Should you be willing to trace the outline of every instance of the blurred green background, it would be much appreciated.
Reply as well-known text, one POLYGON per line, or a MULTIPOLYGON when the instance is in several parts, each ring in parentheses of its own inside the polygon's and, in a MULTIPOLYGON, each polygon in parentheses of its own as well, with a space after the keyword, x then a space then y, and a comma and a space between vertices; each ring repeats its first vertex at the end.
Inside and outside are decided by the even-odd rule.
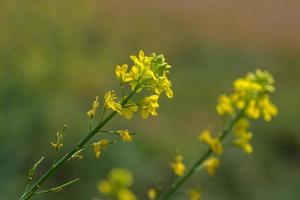
POLYGON ((199 185, 202 189, 206 200, 220 199, 225 200, 239 199, 248 200, 297 200, 300 195, 300 128, 299 124, 300 90, 300 3, 295 0, 285 0, 221 1, 213 0, 159 1, 65 0, 40 1, 30 0, 1 0, 0 6, 0 199, 17 199, 24 190, 28 171, 32 164, 43 155, 47 158, 38 171, 38 175, 50 165, 53 152, 49 142, 55 140, 55 132, 60 129, 64 123, 68 124, 64 149, 67 150, 84 135, 88 127, 88 120, 85 114, 96 95, 102 96, 104 91, 118 87, 114 74, 115 65, 129 62, 128 55, 137 54, 141 48, 148 54, 154 51, 165 55, 172 67, 171 78, 176 97, 171 101, 164 99, 160 102, 159 117, 148 120, 142 120, 137 116, 130 122, 118 116, 107 128, 125 128, 141 132, 131 144, 118 144, 108 148, 100 159, 96 160, 91 152, 86 152, 84 160, 69 162, 43 186, 50 187, 79 176, 81 181, 59 193, 37 196, 33 199, 92 199, 100 196, 96 188, 97 181, 104 178, 109 170, 115 166, 127 168, 133 172, 135 179, 134 191, 141 199, 145 199, 146 190, 160 178, 167 184, 171 177, 170 162, 178 148, 185 157, 186 164, 191 164, 203 151, 202 145, 195 139, 200 131, 206 128, 216 131, 221 129, 224 121, 215 113, 215 106, 219 94, 231 91, 233 79, 257 68, 269 70, 275 77, 277 90, 272 100, 279 106, 280 114, 270 123, 256 122, 252 125, 254 153, 248 156, 238 149, 228 149, 216 176, 210 178, 204 173, 200 173, 193 177, 172 199, 185 200, 185 188, 199 185))

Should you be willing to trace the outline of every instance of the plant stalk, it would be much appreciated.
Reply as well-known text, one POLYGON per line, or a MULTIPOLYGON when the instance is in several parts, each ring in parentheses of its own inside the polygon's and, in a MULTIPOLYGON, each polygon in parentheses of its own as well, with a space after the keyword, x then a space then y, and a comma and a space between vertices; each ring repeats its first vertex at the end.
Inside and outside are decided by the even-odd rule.
MULTIPOLYGON (((187 173, 170 186, 167 191, 159 200, 164 200, 169 199, 170 196, 184 183, 196 172, 198 168, 212 153, 212 149, 210 148, 206 150, 206 151, 192 166, 187 173)), ((235 115, 232 119, 224 128, 221 132, 219 137, 222 142, 224 139, 232 129, 236 122, 243 117, 244 111, 245 113, 245 107, 244 109, 240 111, 237 115, 235 115)))
MULTIPOLYGON (((116 111, 113 111, 104 119, 100 121, 98 125, 88 133, 85 137, 81 139, 77 145, 68 153, 66 154, 59 160, 48 169, 31 187, 21 196, 19 200, 26 200, 30 198, 49 177, 55 172, 67 161, 71 158, 73 154, 74 154, 84 146, 94 135, 98 133, 101 128, 105 126, 117 113, 116 111)), ((121 103, 122 106, 125 105, 136 92, 140 87, 140 84, 137 84, 137 85, 134 89, 121 103)))

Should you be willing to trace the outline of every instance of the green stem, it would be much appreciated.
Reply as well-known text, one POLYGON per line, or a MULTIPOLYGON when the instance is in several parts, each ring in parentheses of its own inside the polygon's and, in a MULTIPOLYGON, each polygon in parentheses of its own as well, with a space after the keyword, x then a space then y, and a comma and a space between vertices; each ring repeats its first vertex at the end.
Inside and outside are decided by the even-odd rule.
MULTIPOLYGON (((34 195, 38 188, 55 172, 67 161, 71 158, 73 154, 74 154, 84 146, 94 135, 98 133, 100 129, 110 121, 117 113, 116 111, 112 111, 106 118, 99 122, 99 124, 93 129, 83 138, 82 138, 79 142, 70 152, 66 154, 44 173, 21 197, 20 200, 25 200, 29 199, 32 195, 34 195)), ((139 88, 141 84, 137 84, 137 85, 134 89, 121 103, 122 106, 126 104, 129 100, 136 92, 139 88)))
MULTIPOLYGON (((198 171, 199 166, 212 154, 212 149, 210 148, 195 162, 187 173, 170 186, 167 191, 159 200, 165 200, 169 198, 180 186, 184 183, 197 171, 198 171)), ((234 117, 232 119, 222 131, 219 137, 222 142, 226 136, 230 132, 237 121, 243 116, 245 109, 243 109, 234 117)))
POLYGON ((65 188, 66 187, 78 181, 79 181, 78 177, 77 179, 70 181, 59 186, 54 188, 50 188, 50 189, 36 192, 33 194, 42 194, 52 192, 58 192, 65 188))

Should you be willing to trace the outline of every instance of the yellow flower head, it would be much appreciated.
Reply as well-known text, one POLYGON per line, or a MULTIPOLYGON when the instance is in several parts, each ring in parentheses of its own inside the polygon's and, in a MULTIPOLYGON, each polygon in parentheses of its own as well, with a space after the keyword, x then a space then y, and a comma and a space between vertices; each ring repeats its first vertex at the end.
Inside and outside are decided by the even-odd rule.
POLYGON ((123 188, 118 191, 118 195, 117 196, 118 200, 136 200, 136 197, 129 189, 123 188))
POLYGON ((157 95, 152 95, 148 97, 146 97, 141 101, 140 105, 141 111, 141 115, 143 119, 147 119, 149 115, 149 112, 152 116, 156 116, 157 114, 156 110, 159 106, 158 101, 159 96, 157 95))
POLYGON ((246 110, 246 113, 248 117, 254 119, 258 119, 261 115, 261 110, 259 106, 258 105, 256 100, 250 100, 250 101, 246 110))
POLYGON ((113 187, 111 183, 109 181, 103 180, 104 181, 99 181, 97 185, 98 190, 103 194, 108 195, 110 195, 113 191, 113 187))
POLYGON ((127 103, 124 107, 123 105, 122 111, 121 111, 123 115, 124 115, 126 119, 132 119, 134 111, 135 112, 137 112, 138 108, 138 105, 134 103, 127 103))
POLYGON ((219 159, 213 156, 209 158, 203 162, 203 166, 206 168, 209 175, 214 175, 215 173, 216 168, 218 167, 220 163, 219 159))
POLYGON ((157 196, 157 193, 155 189, 154 188, 150 188, 148 191, 147 195, 148 195, 149 200, 155 200, 157 196))
POLYGON ((227 96, 225 95, 221 95, 219 98, 218 103, 216 108, 217 112, 221 115, 229 114, 233 114, 234 112, 234 108, 232 104, 232 100, 227 96))
POLYGON ((187 191, 187 195, 188 195, 190 200, 200 200, 202 195, 201 196, 201 192, 198 190, 195 189, 187 191))
POLYGON ((159 95, 163 92, 165 92, 166 96, 169 98, 173 98, 173 92, 171 88, 172 86, 171 81, 165 76, 161 76, 163 77, 159 77, 156 82, 156 85, 154 90, 157 95, 159 95))
POLYGON ((217 106, 217 110, 220 115, 230 114, 229 115, 234 114, 236 109, 240 110, 245 109, 245 113, 248 118, 254 119, 258 119, 262 116, 266 121, 270 121, 272 118, 278 114, 278 108, 274 104, 270 102, 269 94, 275 91, 274 82, 273 78, 269 72, 260 70, 257 70, 253 73, 249 73, 245 76, 236 80, 233 84, 234 88, 234 93, 228 96, 224 95, 220 96, 218 105, 217 106))
POLYGON ((115 70, 115 74, 118 81, 123 84, 124 83, 126 83, 132 81, 132 78, 128 72, 127 74, 128 65, 126 64, 124 64, 120 66, 120 64, 119 66, 118 64, 115 70))
POLYGON ((132 142, 132 137, 129 132, 128 130, 118 130, 117 132, 122 138, 124 142, 132 142))
POLYGON ((106 180, 103 180, 99 182, 97 186, 99 191, 103 194, 109 197, 109 199, 124 200, 136 200, 136 196, 134 194, 129 188, 132 184, 133 183, 133 179, 131 174, 128 170, 120 168, 115 168, 110 171, 106 180))
POLYGON ((153 59, 153 57, 149 56, 151 57, 145 56, 145 55, 143 51, 141 50, 140 50, 137 58, 135 55, 130 56, 131 60, 134 62, 135 66, 145 68, 143 67, 150 66, 151 66, 151 62, 153 59))
POLYGON ((116 93, 112 90, 110 91, 108 91, 105 95, 104 100, 105 100, 104 104, 107 109, 111 109, 119 113, 119 114, 123 114, 121 112, 122 108, 121 104, 117 102, 116 101, 117 97, 116 93))
POLYGON ((241 147, 246 154, 249 154, 253 152, 253 149, 250 143, 248 142, 250 141, 252 137, 252 133, 248 132, 244 132, 238 136, 234 141, 234 144, 239 147, 241 147))
POLYGON ((243 119, 238 120, 236 124, 234 125, 234 129, 233 129, 235 134, 238 136, 246 132, 247 132, 247 130, 250 126, 249 120, 245 118, 241 118, 243 119))
POLYGON ((247 79, 251 81, 255 82, 261 85, 263 89, 263 91, 268 92, 270 93, 275 91, 274 82, 274 80, 271 74, 267 71, 263 71, 259 69, 258 69, 253 73, 248 73, 246 77, 246 79, 247 79))
POLYGON ((183 162, 183 156, 181 155, 176 155, 175 160, 172 164, 171 162, 171 166, 173 170, 175 175, 179 176, 183 176, 185 172, 186 168, 183 162))
POLYGON ((272 119, 272 117, 276 116, 278 113, 278 108, 274 104, 270 102, 269 97, 268 95, 264 95, 264 96, 259 102, 260 106, 262 110, 262 114, 266 122, 267 121, 271 121, 272 119))
POLYGON ((104 139, 100 140, 99 142, 95 143, 93 143, 94 151, 96 158, 99 158, 104 147, 105 148, 109 143, 110 142, 104 139))
POLYGON ((204 143, 210 146, 210 147, 213 151, 214 152, 219 155, 221 155, 223 152, 223 146, 219 138, 217 137, 213 137, 210 132, 209 130, 206 130, 202 132, 199 136, 199 140, 204 143))
POLYGON ((108 176, 108 180, 114 185, 118 187, 130 187, 133 183, 133 178, 131 172, 128 170, 120 168, 115 168, 111 170, 108 176))
POLYGON ((93 103, 92 102, 92 106, 91 111, 90 109, 87 113, 88 117, 93 118, 96 114, 96 112, 99 106, 99 98, 97 95, 96 97, 93 103))

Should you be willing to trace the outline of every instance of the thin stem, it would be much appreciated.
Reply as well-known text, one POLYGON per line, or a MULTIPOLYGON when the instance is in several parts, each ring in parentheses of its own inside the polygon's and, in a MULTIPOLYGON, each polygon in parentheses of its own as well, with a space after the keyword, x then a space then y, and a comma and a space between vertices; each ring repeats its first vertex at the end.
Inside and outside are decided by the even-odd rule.
POLYGON ((27 191, 33 178, 35 171, 39 165, 44 159, 46 157, 42 156, 33 166, 30 170, 28 176, 28 180, 25 192, 27 191))
MULTIPOLYGON (((67 161, 90 140, 94 135, 98 133, 100 129, 110 121, 117 113, 116 111, 113 111, 105 118, 101 121, 99 123, 96 127, 89 132, 88 132, 86 136, 80 140, 78 144, 68 153, 66 154, 44 173, 29 189, 29 190, 24 193, 21 197, 20 200, 25 200, 29 199, 32 195, 34 195, 36 191, 53 173, 57 171, 59 167, 65 163, 67 161)), ((122 100, 121 104, 122 106, 126 104, 129 100, 136 92, 140 87, 140 84, 137 84, 133 91, 123 100, 122 100)))
POLYGON ((36 192, 33 194, 42 194, 52 192, 56 192, 60 191, 66 187, 80 180, 79 179, 78 177, 77 179, 70 181, 61 185, 57 187, 52 188, 45 190, 36 192))
MULTIPOLYGON (((212 153, 212 149, 210 147, 192 166, 188 172, 169 187, 167 191, 159 200, 165 200, 169 198, 180 186, 184 183, 197 171, 198 171, 199 167, 211 154, 212 153)), ((222 131, 221 132, 219 137, 222 142, 224 139, 232 129, 235 124, 243 115, 245 111, 245 109, 243 109, 235 116, 232 119, 222 131)))

